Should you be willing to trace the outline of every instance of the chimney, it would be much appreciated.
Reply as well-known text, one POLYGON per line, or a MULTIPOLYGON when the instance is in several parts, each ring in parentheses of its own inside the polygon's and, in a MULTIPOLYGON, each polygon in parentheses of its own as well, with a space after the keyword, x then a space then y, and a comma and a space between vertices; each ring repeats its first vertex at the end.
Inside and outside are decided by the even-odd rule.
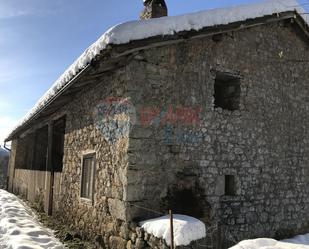
POLYGON ((168 15, 168 11, 167 6, 164 0, 143 0, 145 8, 144 9, 140 16, 140 19, 144 19, 144 20, 148 19, 155 18, 163 17, 168 15))

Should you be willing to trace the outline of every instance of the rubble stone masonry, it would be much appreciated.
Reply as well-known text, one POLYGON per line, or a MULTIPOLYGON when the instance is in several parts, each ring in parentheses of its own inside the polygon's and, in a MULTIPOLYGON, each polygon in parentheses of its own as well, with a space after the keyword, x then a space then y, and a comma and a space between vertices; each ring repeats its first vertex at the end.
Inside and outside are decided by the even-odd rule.
POLYGON ((62 109, 67 114, 63 166, 58 215, 75 230, 82 234, 96 239, 98 245, 103 245, 107 248, 165 248, 161 242, 151 243, 149 235, 142 235, 136 224, 144 219, 157 217, 171 209, 175 212, 190 215, 200 219, 215 231, 205 243, 211 243, 218 248, 225 248, 243 239, 258 237, 270 237, 281 238, 309 231, 309 132, 309 71, 307 62, 309 57, 308 44, 288 25, 278 22, 227 33, 216 37, 210 36, 139 51, 127 65, 110 73, 101 75, 94 83, 75 95, 73 101, 62 109), (81 188, 82 156, 94 151, 96 160, 94 198, 91 203, 80 198, 81 188), (232 81, 236 82, 226 94, 232 93, 240 87, 239 96, 233 95, 233 110, 216 106, 215 81, 232 81))

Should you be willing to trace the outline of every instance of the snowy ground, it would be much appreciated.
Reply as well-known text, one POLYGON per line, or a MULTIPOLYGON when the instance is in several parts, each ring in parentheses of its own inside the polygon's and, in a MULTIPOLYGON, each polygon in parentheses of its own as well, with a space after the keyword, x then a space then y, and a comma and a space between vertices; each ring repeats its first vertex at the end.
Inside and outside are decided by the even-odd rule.
MULTIPOLYGON (((55 238, 51 230, 42 226, 34 214, 28 206, 14 195, 0 189, 0 249, 63 249, 66 247, 55 238)), ((206 237, 206 227, 202 222, 192 217, 181 215, 174 215, 174 221, 175 245, 188 245, 191 241, 206 237)), ((282 241, 277 241, 273 239, 262 238, 251 240, 245 240, 234 246, 230 249, 309 249, 309 234, 297 236, 293 238, 282 241)), ((169 245, 170 243, 169 216, 165 216, 159 218, 141 222, 141 226, 149 233, 153 234, 157 237, 164 238, 169 245)))
POLYGON ((306 235, 299 235, 293 238, 281 241, 277 241, 273 239, 262 238, 250 240, 245 240, 241 242, 235 246, 229 249, 309 249, 309 234, 304 234, 306 235))
MULTIPOLYGON (((206 236, 206 228, 204 224, 200 221, 192 217, 183 215, 174 215, 174 241, 176 246, 185 245, 189 245, 193 241, 201 239, 206 236)), ((304 235, 299 235, 293 238, 279 241, 273 239, 265 238, 261 238, 250 240, 245 240, 234 246, 229 249, 309 249, 309 233, 304 235)), ((158 218, 144 221, 139 224, 146 232, 155 236, 156 237, 164 239, 169 246, 171 242, 170 239, 170 221, 169 216, 163 216, 158 218)))
POLYGON ((65 248, 54 236, 51 230, 43 227, 39 222, 36 217, 28 206, 15 196, 5 191, 0 189, 0 248, 3 249, 63 249, 65 248))

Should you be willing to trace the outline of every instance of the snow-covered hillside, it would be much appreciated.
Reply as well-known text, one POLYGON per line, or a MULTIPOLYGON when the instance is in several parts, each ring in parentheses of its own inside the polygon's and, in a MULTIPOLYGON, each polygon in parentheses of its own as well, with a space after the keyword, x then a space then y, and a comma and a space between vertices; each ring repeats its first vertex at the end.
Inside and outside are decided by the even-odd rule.
POLYGON ((0 249, 63 249, 65 248, 54 236, 51 230, 43 227, 39 222, 29 207, 14 195, 7 192, 3 190, 0 190, 0 249))

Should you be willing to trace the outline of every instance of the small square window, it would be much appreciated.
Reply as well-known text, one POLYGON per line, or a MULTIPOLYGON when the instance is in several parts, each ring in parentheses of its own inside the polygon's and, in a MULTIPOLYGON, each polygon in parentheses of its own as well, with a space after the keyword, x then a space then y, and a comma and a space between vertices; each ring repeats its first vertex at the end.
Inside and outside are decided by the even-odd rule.
POLYGON ((241 90, 240 85, 240 78, 231 74, 223 73, 217 73, 214 86, 214 97, 215 103, 214 101, 215 108, 221 107, 220 108, 233 111, 233 110, 237 110, 239 109, 240 99, 240 94, 241 90))
POLYGON ((236 183, 235 176, 231 175, 225 175, 225 195, 234 196, 236 195, 236 183))
POLYGON ((82 166, 82 170, 81 189, 81 197, 86 199, 93 200, 94 190, 95 169, 95 154, 89 154, 91 155, 86 155, 83 157, 82 166))

